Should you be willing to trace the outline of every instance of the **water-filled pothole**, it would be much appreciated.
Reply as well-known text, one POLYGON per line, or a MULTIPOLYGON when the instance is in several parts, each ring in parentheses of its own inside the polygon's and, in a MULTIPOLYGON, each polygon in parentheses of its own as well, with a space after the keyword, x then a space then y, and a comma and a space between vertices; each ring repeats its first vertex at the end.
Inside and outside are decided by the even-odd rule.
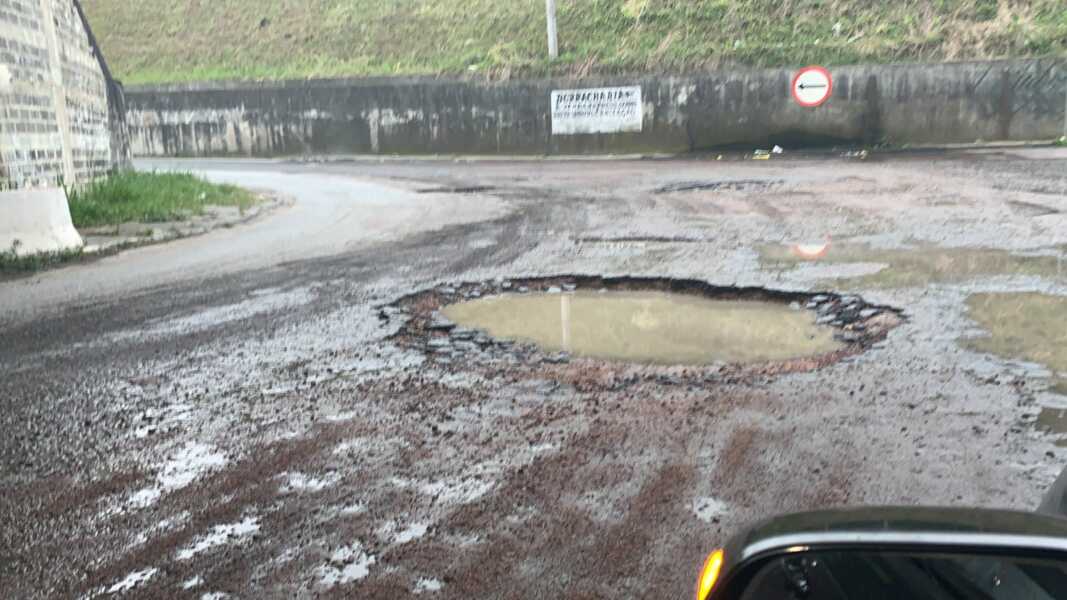
POLYGON ((1040 411, 1034 424, 1037 429, 1055 437, 1055 445, 1061 447, 1067 447, 1067 409, 1044 407, 1040 411))
POLYGON ((825 293, 793 293, 766 289, 715 286, 702 281, 621 277, 563 276, 546 278, 447 285, 416 293, 381 308, 380 319, 400 325, 392 339, 402 346, 418 349, 439 365, 489 372, 509 372, 517 377, 523 366, 538 369, 564 368, 569 373, 597 374, 612 380, 648 377, 674 382, 682 378, 737 380, 741 376, 812 370, 861 352, 878 342, 903 319, 898 309, 870 304, 859 297, 825 293))
POLYGON ((817 324, 817 315, 798 303, 788 304, 755 300, 718 300, 693 295, 654 291, 581 291, 572 293, 506 294, 466 301, 448 306, 442 311, 444 316, 461 326, 481 330, 498 339, 532 343, 549 352, 565 352, 576 356, 662 365, 703 365, 716 362, 745 363, 785 360, 834 352, 844 347, 843 342, 834 339, 835 330, 826 324, 817 324))
POLYGON ((966 300, 969 316, 983 329, 989 332, 988 336, 969 339, 965 343, 970 348, 1010 359, 1019 359, 1045 365, 1054 373, 1067 373, 1067 329, 1063 325, 1067 317, 1067 297, 1028 292, 1024 293, 989 293, 973 295, 966 300))
MULTIPOLYGON (((987 293, 973 295, 967 299, 968 316, 989 334, 964 340, 964 346, 982 352, 987 352, 1008 360, 1019 360, 1046 367, 1050 375, 1047 392, 1067 396, 1067 330, 1063 326, 1067 313, 1067 297, 1033 293, 987 293)), ((1033 426, 1056 437, 1058 446, 1067 446, 1067 411, 1057 402, 1057 406, 1043 407, 1033 426)))

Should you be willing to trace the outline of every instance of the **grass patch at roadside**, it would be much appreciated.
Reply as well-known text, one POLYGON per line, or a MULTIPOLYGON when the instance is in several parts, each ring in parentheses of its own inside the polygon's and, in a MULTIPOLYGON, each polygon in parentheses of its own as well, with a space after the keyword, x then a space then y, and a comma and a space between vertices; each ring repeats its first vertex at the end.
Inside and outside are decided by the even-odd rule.
POLYGON ((95 227, 133 222, 152 223, 184 220, 203 213, 207 206, 237 206, 243 211, 256 201, 253 193, 235 186, 212 183, 188 173, 129 172, 120 172, 78 188, 74 188, 68 191, 71 216, 75 227, 95 227))
POLYGON ((16 254, 15 248, 0 251, 0 275, 8 275, 27 274, 61 264, 81 259, 84 255, 82 248, 78 248, 33 254, 21 255, 16 254))

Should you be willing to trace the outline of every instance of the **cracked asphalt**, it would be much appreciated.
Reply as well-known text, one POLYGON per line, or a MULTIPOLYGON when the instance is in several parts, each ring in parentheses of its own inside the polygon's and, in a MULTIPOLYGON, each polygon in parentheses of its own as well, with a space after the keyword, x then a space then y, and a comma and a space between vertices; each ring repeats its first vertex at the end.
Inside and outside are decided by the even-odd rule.
POLYGON ((154 161, 140 167, 187 170, 283 196, 288 206, 248 224, 0 283, 0 597, 220 597, 688 598, 704 555, 743 524, 782 512, 842 505, 919 504, 1033 509, 1066 461, 1055 437, 1033 426, 1039 407, 1067 401, 1051 391, 1048 366, 971 350, 965 340, 985 334, 968 315, 967 298, 978 293, 1027 292, 1067 296, 1067 271, 1058 267, 1067 247, 1067 149, 1013 148, 881 155, 862 161, 827 155, 790 155, 763 162, 734 160, 456 161, 154 161), (439 363, 393 338, 403 324, 379 318, 380 306, 441 285, 561 274, 681 278, 786 291, 847 293, 904 310, 905 320, 872 348, 813 370, 702 380, 658 378, 619 381, 624 365, 579 359, 567 365, 439 363), (825 240, 850 249, 847 260, 790 261, 787 248, 825 240))

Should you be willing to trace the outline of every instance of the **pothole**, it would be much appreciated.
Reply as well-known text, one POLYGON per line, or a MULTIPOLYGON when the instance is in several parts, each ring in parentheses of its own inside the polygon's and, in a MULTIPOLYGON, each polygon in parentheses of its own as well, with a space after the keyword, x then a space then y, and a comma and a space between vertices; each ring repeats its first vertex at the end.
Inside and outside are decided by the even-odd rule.
MULTIPOLYGON (((967 300, 968 316, 987 333, 980 336, 962 340, 964 347, 980 352, 989 353, 1009 361, 1022 361, 1029 364, 1030 377, 1037 379, 1049 378, 1047 392, 1053 395, 1067 396, 1067 330, 1062 326, 1067 312, 1067 297, 1026 292, 1022 293, 989 293, 972 295, 967 300)), ((1055 406, 1043 406, 1033 426, 1055 437, 1057 446, 1067 446, 1067 411, 1060 400, 1051 402, 1055 406)))
POLYGON ((469 369, 513 367, 517 365, 627 368, 639 376, 685 375, 703 377, 716 373, 768 373, 810 370, 861 352, 880 340, 903 319, 898 309, 870 304, 859 297, 829 293, 807 294, 756 288, 721 287, 693 280, 561 276, 549 278, 471 283, 443 286, 408 296, 381 309, 380 319, 403 321, 393 341, 423 351, 436 363, 469 369))
POLYGON ((521 342, 531 342, 548 352, 564 352, 579 357, 665 365, 704 365, 717 362, 746 363, 799 358, 838 351, 844 344, 834 338, 835 329, 817 323, 817 314, 803 310, 799 302, 792 305, 754 300, 719 300, 694 295, 655 291, 604 291, 561 293, 507 294, 465 301, 445 307, 442 315, 461 326, 485 331, 493 338, 521 342))
POLYGON ((1055 445, 1059 447, 1067 447, 1067 409, 1048 407, 1043 407, 1038 415, 1034 424, 1035 428, 1055 438, 1055 445))
POLYGON ((1020 293, 988 293, 971 295, 967 300, 968 316, 989 334, 967 340, 964 345, 978 351, 986 352, 1011 360, 1019 359, 1047 366, 1054 373, 1067 373, 1067 329, 1062 325, 1067 317, 1067 297, 1028 292, 1020 293))

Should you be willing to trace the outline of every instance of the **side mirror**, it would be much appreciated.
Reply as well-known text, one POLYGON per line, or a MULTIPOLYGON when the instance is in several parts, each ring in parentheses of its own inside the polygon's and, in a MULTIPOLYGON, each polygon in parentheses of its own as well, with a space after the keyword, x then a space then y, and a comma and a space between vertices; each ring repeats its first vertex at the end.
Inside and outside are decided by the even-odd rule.
POLYGON ((696 600, 1067 600, 1067 520, 1031 514, 981 510, 917 509, 864 509, 803 514, 779 518, 748 530, 709 556, 697 584, 696 600))

